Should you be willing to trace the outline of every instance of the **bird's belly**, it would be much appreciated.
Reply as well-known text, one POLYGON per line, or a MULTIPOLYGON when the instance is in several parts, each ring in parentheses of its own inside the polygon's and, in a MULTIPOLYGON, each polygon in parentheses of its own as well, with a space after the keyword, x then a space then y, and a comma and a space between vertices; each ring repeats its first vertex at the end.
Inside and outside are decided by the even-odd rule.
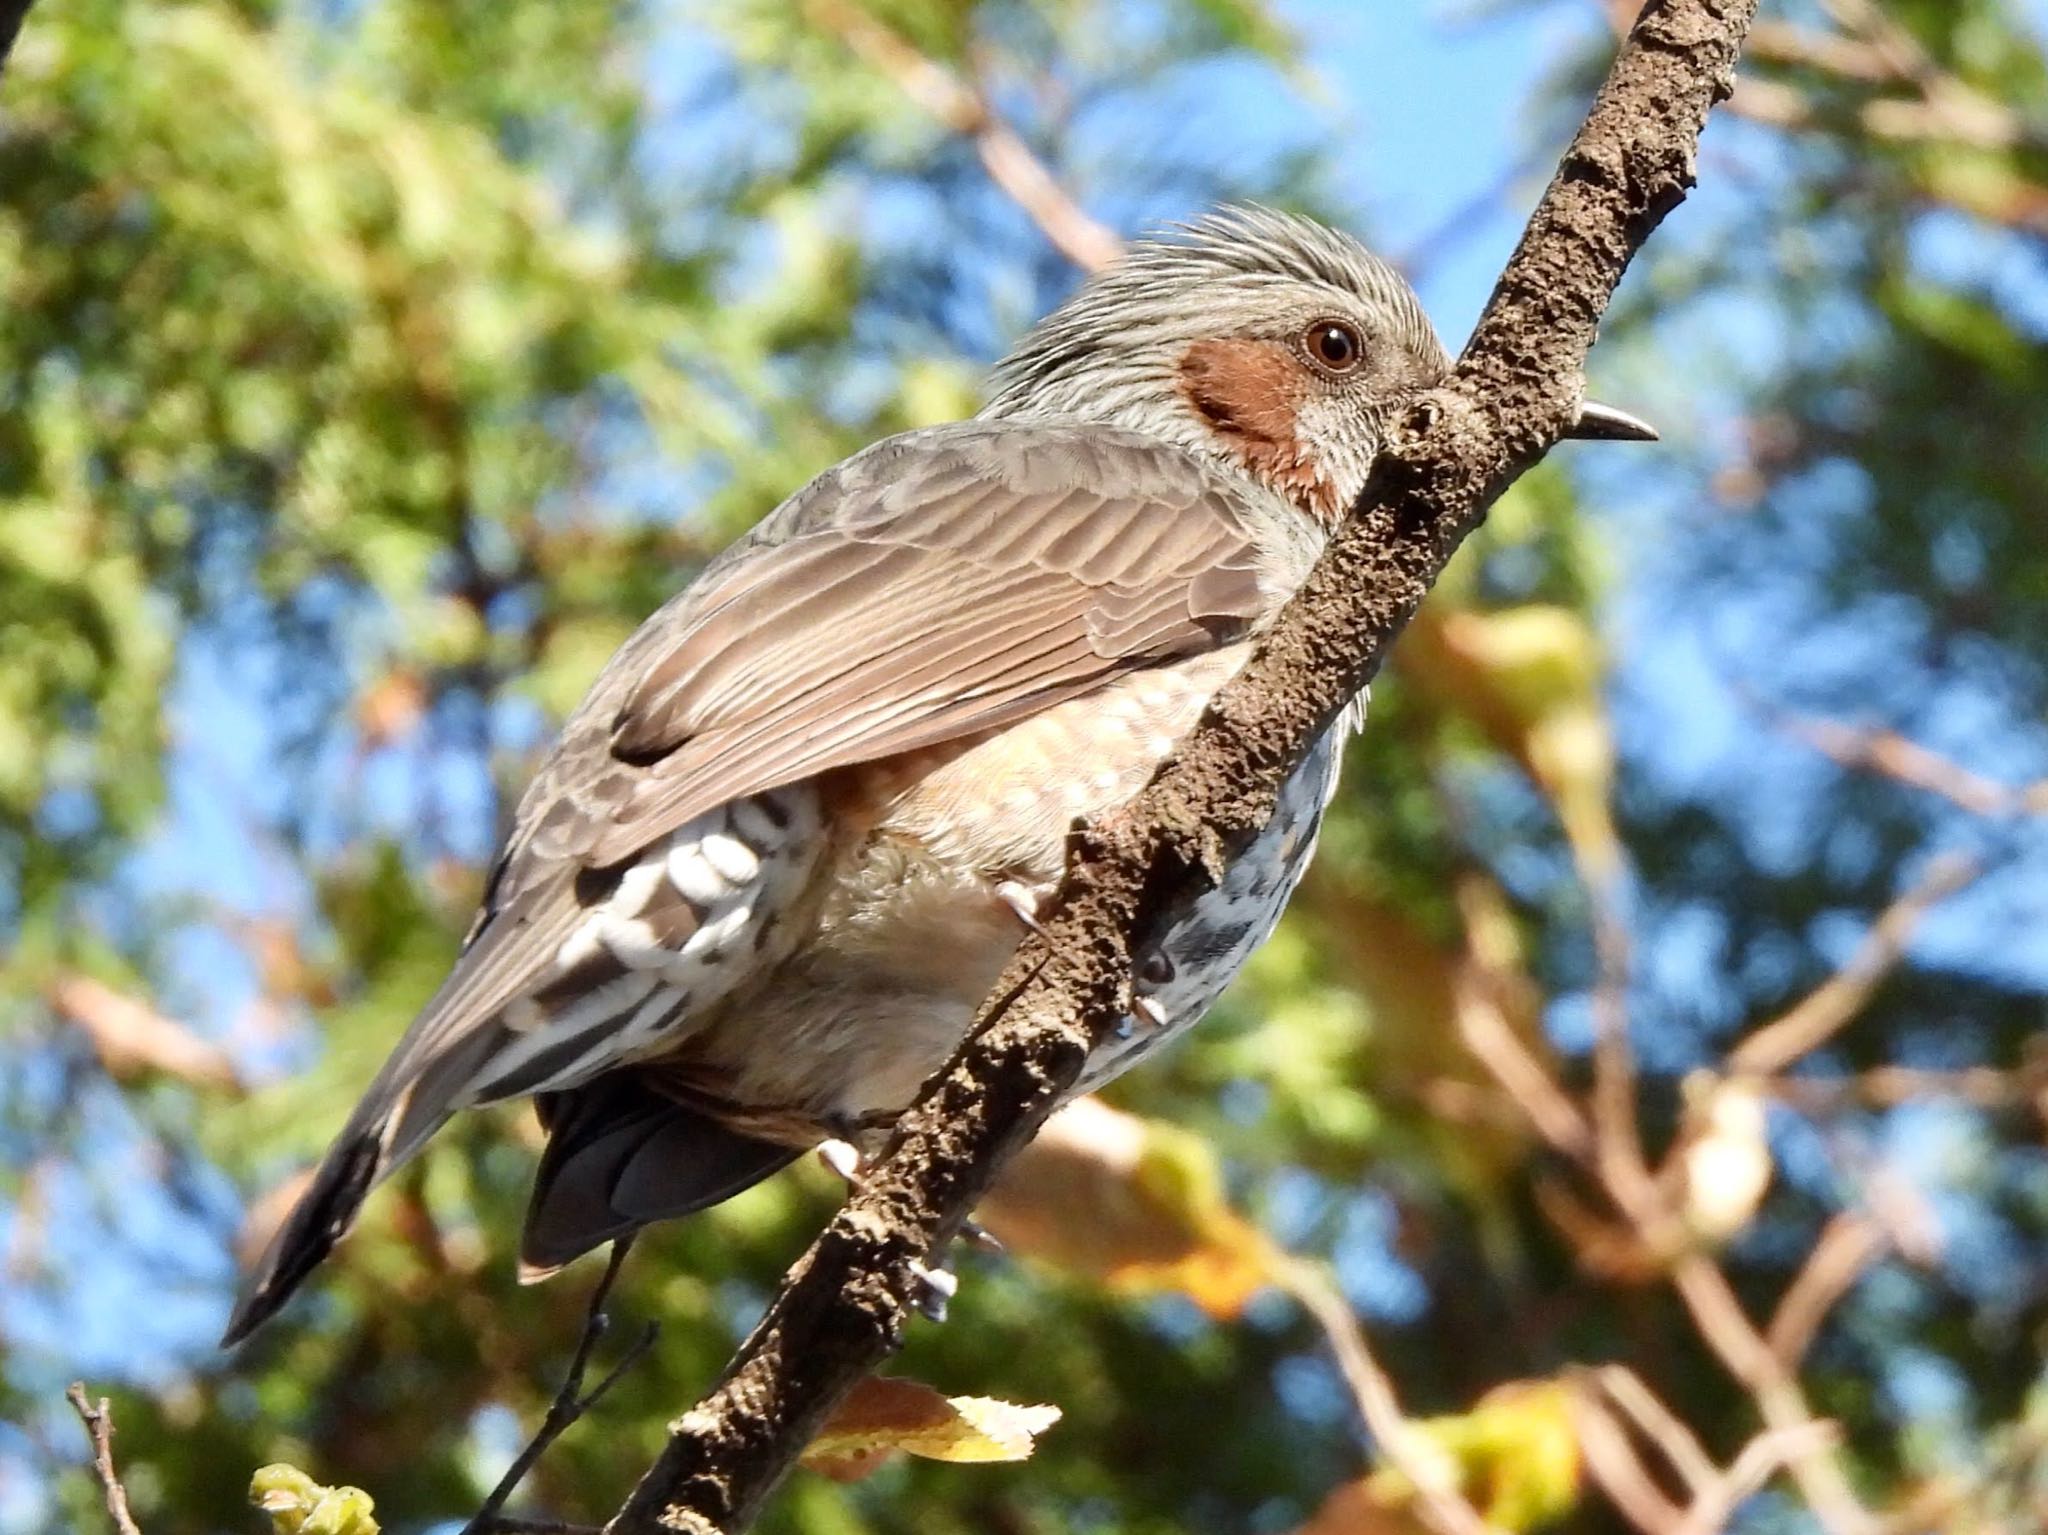
MULTIPOLYGON (((888 1118, 909 1105, 923 1081, 950 1057, 1025 932, 1021 920, 995 893, 999 880, 1024 868, 991 868, 905 833, 902 822, 886 819, 873 836, 844 861, 813 938, 732 1021, 749 1039, 718 1028, 699 1044, 715 1057, 736 1103, 788 1105, 835 1124, 888 1118)), ((1092 1056, 1076 1092, 1099 1086, 1197 1021, 1271 931, 1307 864, 1322 813, 1334 789, 1344 730, 1331 730, 1283 785, 1272 820, 1229 865, 1220 886, 1199 898, 1168 930, 1162 945, 1171 973, 1159 986, 1138 985, 1165 1014, 1162 1026, 1137 1019, 1092 1056)), ((1064 825, 1031 872, 1046 890, 1057 879, 1064 825)), ((1077 809, 1091 816, 1128 797, 1151 769, 1133 783, 1077 809)))

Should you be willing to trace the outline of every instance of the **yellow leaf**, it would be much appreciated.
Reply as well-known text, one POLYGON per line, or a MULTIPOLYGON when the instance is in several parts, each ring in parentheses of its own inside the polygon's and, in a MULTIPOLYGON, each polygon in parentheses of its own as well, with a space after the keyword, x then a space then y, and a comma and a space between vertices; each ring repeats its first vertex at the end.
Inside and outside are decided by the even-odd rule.
MULTIPOLYGON (((1556 1522, 1577 1504, 1580 1460, 1568 1386, 1555 1380, 1513 1381, 1487 1392, 1467 1413, 1416 1421, 1414 1426, 1448 1452, 1457 1467, 1461 1490, 1490 1523, 1510 1531, 1531 1531, 1556 1522)), ((1391 1506, 1403 1506, 1413 1498, 1413 1488, 1398 1470, 1389 1466, 1368 1477, 1365 1485, 1376 1498, 1391 1506)))
POLYGON ((374 1503, 368 1494, 355 1487, 324 1487, 298 1468, 284 1463, 274 1463, 258 1469, 251 1478, 249 1501, 271 1517, 274 1535, 379 1535, 380 1528, 373 1516, 374 1503))
POLYGON ((906 1378, 868 1378, 856 1386, 801 1458, 807 1468, 846 1482, 868 1475, 894 1453, 957 1463, 979 1463, 1023 1460, 1031 1455, 1036 1437, 1061 1417, 1058 1407, 1025 1405, 978 1397, 946 1397, 931 1387, 906 1378))

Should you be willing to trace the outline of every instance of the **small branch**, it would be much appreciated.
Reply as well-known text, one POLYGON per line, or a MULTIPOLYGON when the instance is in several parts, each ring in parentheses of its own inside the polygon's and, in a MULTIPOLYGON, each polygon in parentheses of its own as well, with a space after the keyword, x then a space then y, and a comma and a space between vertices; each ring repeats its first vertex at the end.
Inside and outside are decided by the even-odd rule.
POLYGON ((1379 669, 1393 638, 1495 499, 1561 436, 1582 403, 1584 364, 1602 314, 1630 259, 1691 184, 1700 131, 1713 104, 1725 95, 1756 0, 1652 0, 1614 65, 1452 374, 1393 423, 1366 490, 1297 595, 1170 762, 1125 809, 1073 835, 1068 875, 1037 932, 1026 937, 956 1057, 926 1085, 863 1182, 797 1265, 714 1391, 674 1423, 667 1446, 608 1527, 617 1535, 738 1535, 849 1389, 899 1346, 919 1290, 918 1269, 941 1253, 1004 1163, 1037 1129, 1130 1008, 1131 954, 1212 884, 1227 853, 1267 822, 1281 781, 1379 669))
POLYGON ((1741 1502, 1761 1487, 1775 1471, 1832 1450, 1840 1437, 1834 1424, 1816 1420, 1763 1431, 1747 1444, 1725 1471, 1714 1466, 1690 1430, 1639 1378, 1622 1366, 1611 1366, 1577 1376, 1572 1400, 1579 1445, 1590 1475, 1622 1515, 1645 1535, 1718 1535, 1741 1502), (1664 1455, 1686 1484, 1689 1502, 1683 1509, 1671 1502, 1643 1464, 1621 1418, 1664 1455))
POLYGON ((125 1080, 144 1071, 158 1071, 198 1087, 241 1093, 244 1084, 229 1054, 143 1001, 81 973, 66 973, 50 984, 48 999, 54 1010, 72 1022, 86 1037, 103 1067, 112 1076, 125 1080))
POLYGON ((1836 33, 1821 31, 1782 21, 1760 20, 1749 38, 1745 51, 1748 58, 1809 68, 1835 77, 1880 84, 1895 77, 1893 62, 1881 48, 1836 33))
POLYGON ((1813 1421, 1780 1429, 1768 1429, 1748 1442, 1714 1485, 1702 1492, 1672 1530, 1672 1535, 1718 1535, 1741 1503, 1764 1485, 1777 1471, 1831 1451, 1839 1443, 1839 1432, 1833 1423, 1813 1421))
POLYGON ((1654 1192, 1637 1118, 1638 1085, 1635 1054, 1629 1032, 1628 982, 1632 959, 1628 928, 1619 908, 1614 879, 1596 877, 1587 884, 1593 907, 1593 930, 1598 972, 1592 1000, 1594 1023, 1592 1116, 1594 1132, 1594 1157, 1602 1178, 1621 1208, 1632 1212, 1645 1209, 1654 1192))
POLYGON ((1897 732, 1883 728, 1854 726, 1768 707, 1768 714, 1776 727, 1817 750, 1845 769, 1876 774, 1913 788, 1932 793, 1973 814, 2001 818, 2048 814, 2048 780, 2018 787, 1987 778, 1897 732))
POLYGON ((1455 1012, 1462 1042, 1527 1117, 1530 1124, 1557 1151, 1583 1164, 1591 1155, 1594 1135, 1584 1115, 1516 1031, 1497 998, 1500 982, 1485 957, 1470 940, 1488 918, 1487 905, 1497 898, 1484 879, 1470 874, 1457 882, 1457 900, 1468 945, 1456 977, 1455 1012))
POLYGON ((1571 1403, 1571 1417, 1586 1475, 1627 1522, 1646 1535, 1664 1535, 1687 1514, 1666 1496, 1628 1439, 1628 1432, 1607 1404, 1589 1392, 1578 1392, 1571 1403))
POLYGON ((565 1376, 539 1427, 459 1535, 546 1535, 585 1528, 543 1520, 520 1520, 501 1515, 500 1510, 555 1441, 604 1397, 653 1344, 659 1328, 650 1321, 607 1373, 585 1394, 582 1387, 594 1350, 609 1325, 603 1308, 633 1243, 632 1235, 613 1240, 606 1267, 590 1295, 583 1328, 565 1376))
POLYGON ((1574 1392, 1571 1400, 1574 1431, 1581 1459, 1591 1480, 1626 1520, 1644 1535, 1664 1535, 1685 1517, 1685 1511, 1667 1497, 1638 1456, 1624 1424, 1595 1390, 1583 1388, 1574 1392))
POLYGON ((2019 114, 1965 82, 1928 53, 1913 34, 1873 0, 1824 0, 1825 7, 1843 29, 1860 35, 1872 52, 1888 64, 1893 80, 1916 89, 1921 99, 1917 104, 1884 98, 1869 102, 1864 109, 1865 125, 1882 137, 1895 122, 1904 138, 1936 138, 1981 148, 1998 149, 2040 145, 2040 137, 2019 114))
POLYGON ((1391 1380, 1376 1359, 1350 1305, 1319 1267, 1300 1258, 1285 1258, 1273 1278, 1311 1315, 1325 1336, 1379 1451, 1415 1489, 1417 1509, 1426 1523, 1441 1535, 1496 1535, 1495 1528, 1466 1500, 1459 1487, 1455 1463, 1446 1451, 1418 1431, 1400 1407, 1391 1380))
POLYGON ((967 84, 867 13, 855 0, 808 0, 807 11, 816 25, 837 35, 864 62, 894 82, 905 96, 953 132, 970 139, 992 181, 1031 218, 1052 245, 1083 271, 1092 271, 1113 261, 1123 246, 1117 234, 1085 212, 1026 143, 991 107, 979 82, 967 84))
POLYGON ((1672 1280, 1702 1338, 1732 1376, 1750 1393, 1767 1427, 1788 1436, 1799 1451, 1787 1463, 1820 1527, 1831 1535, 1870 1535, 1877 1525, 1850 1486, 1833 1449, 1833 1439, 1823 1442, 1812 1433, 1823 1424, 1810 1410, 1795 1376, 1787 1369, 1749 1319, 1723 1272, 1709 1259, 1696 1253, 1680 1260, 1673 1270, 1672 1280))
POLYGON ((1886 1243, 1877 1228, 1857 1214, 1841 1211, 1828 1222, 1809 1257, 1780 1300, 1767 1328, 1766 1344, 1784 1369, 1796 1371, 1828 1314, 1884 1250, 1886 1243))
MULTIPOLYGON (((1754 28, 1747 48, 1751 57, 1806 69, 1845 84, 1910 89, 1914 98, 1868 94, 1853 110, 1860 127, 1874 138, 1907 144, 1940 143, 1995 150, 2040 146, 2041 134, 2020 114, 1958 77, 1930 55, 1912 35, 1872 0, 1822 0, 1841 31, 1829 34, 1782 22, 1763 22, 1754 28)), ((1817 126, 1823 115, 1805 93, 1782 81, 1741 77, 1727 106, 1733 114, 1782 128, 1805 129, 1817 126)), ((1621 32, 1630 0, 1608 4, 1610 23, 1621 32)))
POLYGON ((1620 1365, 1606 1365, 1593 1372, 1594 1379, 1605 1394, 1659 1450, 1695 1497, 1720 1474, 1691 1428, 1628 1367, 1620 1365))
POLYGON ((2039 1051, 2036 1058, 2008 1071, 1987 1065, 1947 1070, 1882 1065, 1854 1075, 1774 1077, 1762 1081, 1759 1088, 1769 1096, 1810 1115, 1852 1106, 1889 1107, 1920 1099, 1950 1098, 1993 1113, 2029 1108, 2048 1120, 2048 1051, 2039 1051))
POLYGON ((1878 986, 1902 960, 1907 942, 1929 910, 1973 883, 1984 871, 1977 861, 1956 855, 1935 859, 1921 880, 1896 899, 1878 918, 1867 937, 1845 965, 1787 1012, 1749 1035, 1729 1055, 1731 1073, 1772 1077, 1821 1046, 1861 1014, 1878 986))
POLYGON ((65 1394, 88 1432, 92 1448, 94 1471, 103 1490, 106 1506, 118 1535, 142 1535, 131 1513, 126 1490, 116 1470, 112 1450, 113 1424, 109 1400, 102 1396, 95 1405, 88 1400, 83 1382, 73 1382, 65 1394))

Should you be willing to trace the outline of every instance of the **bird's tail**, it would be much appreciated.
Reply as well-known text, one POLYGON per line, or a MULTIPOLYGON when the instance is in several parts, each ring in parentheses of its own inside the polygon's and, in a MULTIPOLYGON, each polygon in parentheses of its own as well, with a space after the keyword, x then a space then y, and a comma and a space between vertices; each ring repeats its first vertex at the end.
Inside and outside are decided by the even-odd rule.
POLYGON ((537 1173, 521 1244, 520 1276, 527 1281, 543 1278, 592 1248, 650 1224, 714 1205, 774 1173, 801 1154, 799 1148, 758 1138, 727 1127, 701 1107, 664 1092, 649 1073, 629 1066, 606 1073, 576 1088, 542 1095, 536 1102, 550 1138, 537 1173))
POLYGON ((234 1346, 277 1312, 352 1226, 369 1191, 396 1163, 386 1150, 387 1117, 365 1120, 365 1101, 324 1156, 312 1180, 266 1248, 239 1297, 222 1338, 222 1347, 234 1346))
POLYGON ((409 1161, 462 1102, 479 1063, 501 1038, 496 1029, 471 1029, 448 1039, 425 1027, 434 1016, 431 1007, 389 1058, 325 1154, 309 1186, 295 1204, 246 1281, 222 1338, 222 1347, 235 1345, 278 1311, 351 1228, 369 1191, 409 1161))

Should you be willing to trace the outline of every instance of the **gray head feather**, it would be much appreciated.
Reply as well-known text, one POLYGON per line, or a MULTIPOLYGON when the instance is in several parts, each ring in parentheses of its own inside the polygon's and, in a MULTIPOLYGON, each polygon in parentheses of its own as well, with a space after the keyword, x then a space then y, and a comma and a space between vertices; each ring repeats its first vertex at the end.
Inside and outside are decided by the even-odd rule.
POLYGON ((1189 407, 1181 369, 1193 345, 1218 341, 1275 342, 1298 348, 1305 327, 1332 318, 1356 328, 1370 362, 1347 387, 1322 390, 1304 407, 1300 422, 1301 446, 1322 465, 1335 497, 1348 505, 1377 454, 1386 413, 1404 393, 1440 380, 1450 361, 1413 290, 1395 269, 1348 236, 1306 219, 1259 207, 1227 208, 1136 242, 1022 339, 993 372, 984 418, 1072 417, 1147 433, 1206 456, 1230 460, 1230 447, 1189 407))
POLYGON ((1308 317, 1317 304, 1342 315, 1363 311, 1376 332, 1440 372, 1449 360, 1415 293, 1399 272, 1349 236, 1307 219, 1256 206, 1225 208, 1136 241, 1023 338, 992 373, 986 416, 1072 410, 1072 383, 1098 383, 1101 363, 1125 364, 1159 346, 1180 346, 1204 337, 1251 334, 1308 317))

